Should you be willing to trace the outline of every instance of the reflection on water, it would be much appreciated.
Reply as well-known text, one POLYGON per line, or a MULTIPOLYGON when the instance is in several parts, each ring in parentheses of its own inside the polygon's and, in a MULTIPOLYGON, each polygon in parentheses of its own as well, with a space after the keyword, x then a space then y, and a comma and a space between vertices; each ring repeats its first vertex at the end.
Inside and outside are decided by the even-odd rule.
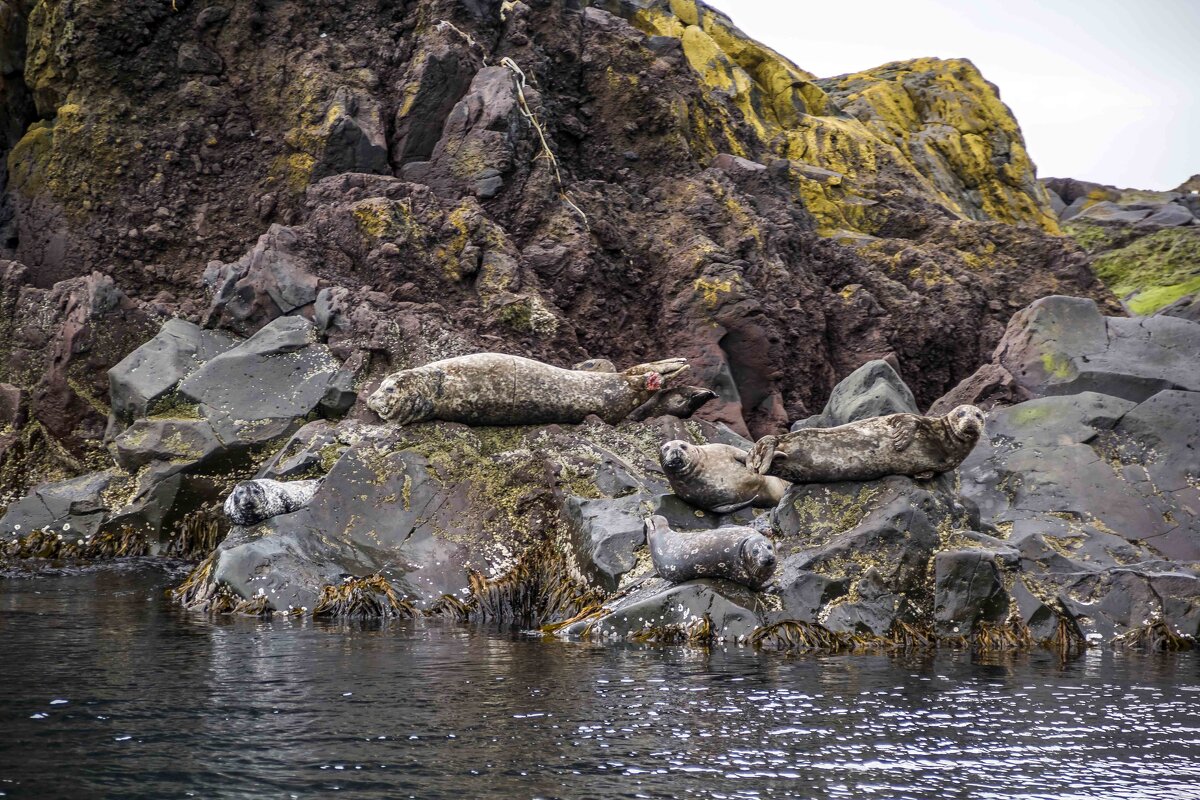
POLYGON ((982 661, 953 651, 919 657, 793 657, 750 650, 579 644, 439 624, 323 625, 305 621, 212 620, 177 612, 162 595, 174 577, 150 567, 126 567, 58 577, 0 580, 0 795, 12 797, 322 797, 338 792, 394 797, 557 797, 1200 798, 1200 658, 1193 654, 1149 658, 1094 651, 1065 666, 1044 652, 982 661))

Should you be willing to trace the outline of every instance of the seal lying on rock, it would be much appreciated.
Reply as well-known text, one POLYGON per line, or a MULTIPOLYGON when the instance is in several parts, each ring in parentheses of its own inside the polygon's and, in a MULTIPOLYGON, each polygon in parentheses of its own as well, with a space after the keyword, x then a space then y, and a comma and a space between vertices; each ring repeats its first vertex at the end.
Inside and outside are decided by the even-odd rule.
POLYGON ((889 475, 906 475, 927 479, 938 473, 955 469, 973 449, 984 429, 984 412, 973 406, 961 405, 942 417, 928 417, 904 413, 866 419, 831 428, 807 428, 781 436, 765 436, 754 445, 747 462, 750 469, 800 483, 874 480, 889 475))
POLYGON ((439 361, 389 375, 367 401, 367 406, 385 420, 406 424, 434 419, 478 425, 577 424, 593 413, 609 424, 616 424, 662 388, 664 381, 688 368, 685 359, 670 359, 636 366, 619 373, 563 369, 518 356, 494 353, 481 353, 439 361))
POLYGON ((646 519, 644 525, 652 562, 659 575, 673 584, 697 578, 724 578, 758 590, 769 580, 775 569, 776 561, 774 546, 770 539, 751 528, 734 526, 702 531, 680 532, 671 529, 665 517, 655 515, 646 519))
POLYGON ((297 511, 309 503, 321 484, 321 479, 284 482, 269 479, 256 479, 238 483, 226 499, 223 508, 226 515, 235 525, 245 526, 253 525, 279 515, 297 511))
POLYGON ((695 445, 681 440, 672 440, 660 445, 660 463, 675 494, 694 506, 719 513, 730 513, 746 506, 772 507, 778 504, 788 486, 787 482, 777 477, 762 474, 746 466, 747 453, 736 447, 724 444, 695 445))
POLYGON ((688 419, 702 406, 718 396, 712 390, 695 386, 681 386, 661 390, 627 416, 629 421, 641 421, 655 417, 669 415, 682 419, 688 419))

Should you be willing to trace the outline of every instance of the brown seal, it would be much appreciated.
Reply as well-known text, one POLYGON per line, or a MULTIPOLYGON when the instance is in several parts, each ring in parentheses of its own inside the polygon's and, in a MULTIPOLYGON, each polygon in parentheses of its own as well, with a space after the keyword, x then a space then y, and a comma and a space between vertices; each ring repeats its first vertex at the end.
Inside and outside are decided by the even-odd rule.
POLYGON ((660 445, 660 463, 675 494, 694 506, 719 513, 730 513, 746 506, 772 507, 778 504, 788 486, 787 482, 777 477, 760 474, 746 465, 747 453, 736 447, 724 444, 695 445, 682 440, 672 440, 660 445))
POLYGON ((671 530, 667 518, 656 515, 645 519, 644 527, 653 565, 660 576, 673 583, 699 578, 724 578, 758 590, 769 580, 776 567, 776 555, 772 541, 751 527, 732 526, 709 530, 682 532, 671 530))
POLYGON ((639 365, 619 373, 567 370, 522 357, 496 353, 480 353, 435 362, 389 375, 368 399, 366 405, 384 419, 404 424, 436 419, 477 425, 576 424, 593 414, 614 425, 662 388, 663 382, 687 368, 685 359, 670 359, 639 365))
POLYGON ((774 475, 796 483, 874 480, 889 475, 907 475, 924 479, 956 468, 974 448, 984 429, 984 413, 974 406, 963 405, 956 407, 943 417, 928 417, 904 413, 862 420, 831 428, 808 428, 780 436, 765 436, 754 445, 747 462, 749 467, 760 473, 774 475))

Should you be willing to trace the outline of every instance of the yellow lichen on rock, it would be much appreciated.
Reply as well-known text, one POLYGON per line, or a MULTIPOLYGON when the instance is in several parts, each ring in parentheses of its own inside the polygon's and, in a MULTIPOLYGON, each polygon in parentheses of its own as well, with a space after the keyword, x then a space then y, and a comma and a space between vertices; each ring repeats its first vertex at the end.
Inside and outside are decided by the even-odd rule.
MULTIPOLYGON (((732 109, 731 124, 745 123, 758 141, 756 154, 729 144, 729 123, 716 128, 706 121, 691 125, 696 138, 709 140, 711 145, 691 148, 699 154, 711 148, 761 160, 779 156, 843 174, 851 185, 837 192, 819 182, 797 181, 797 196, 817 219, 819 232, 828 235, 847 230, 874 234, 879 220, 866 213, 858 199, 884 193, 876 185, 885 174, 961 218, 1034 225, 1058 233, 1057 221, 1025 148, 1018 124, 993 87, 970 61, 921 58, 821 81, 741 32, 726 16, 696 0, 668 0, 649 4, 631 14, 630 21, 648 34, 679 38, 686 58, 706 92, 732 109)), ((720 119, 721 112, 706 108, 692 118, 720 119)))

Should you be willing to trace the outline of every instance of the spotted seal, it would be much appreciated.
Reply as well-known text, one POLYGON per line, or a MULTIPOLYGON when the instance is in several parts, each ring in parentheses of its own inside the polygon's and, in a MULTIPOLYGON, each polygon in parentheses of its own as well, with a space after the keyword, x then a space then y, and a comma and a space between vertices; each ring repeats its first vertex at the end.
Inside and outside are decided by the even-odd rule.
POLYGON ((367 406, 385 420, 406 424, 435 419, 477 425, 575 424, 594 414, 610 424, 616 424, 662 388, 664 382, 688 368, 685 359, 669 359, 635 366, 619 373, 563 369, 520 356, 492 353, 480 353, 435 362, 389 375, 367 401, 367 406))
POLYGON ((724 578, 757 590, 762 588, 773 574, 776 566, 776 556, 774 546, 770 539, 750 527, 733 526, 701 531, 682 532, 672 530, 666 518, 657 515, 646 518, 644 526, 652 562, 659 575, 673 584, 697 578, 724 578))
POLYGON ((724 444, 695 445, 682 440, 671 440, 660 445, 660 463, 675 494, 694 506, 719 513, 729 513, 746 506, 769 507, 777 505, 789 485, 778 477, 760 474, 746 466, 747 453, 739 448, 724 444))
POLYGON ((984 430, 984 413, 974 406, 961 404, 942 417, 928 417, 904 413, 866 419, 831 428, 808 428, 780 436, 765 436, 754 445, 747 462, 749 468, 763 474, 771 474, 796 483, 874 480, 889 475, 907 475, 925 479, 956 468, 973 449, 984 430))
POLYGON ((238 483, 225 500, 223 508, 225 515, 236 525, 244 526, 253 525, 279 515, 297 511, 309 503, 321 484, 321 479, 283 482, 270 479, 256 479, 238 483))

